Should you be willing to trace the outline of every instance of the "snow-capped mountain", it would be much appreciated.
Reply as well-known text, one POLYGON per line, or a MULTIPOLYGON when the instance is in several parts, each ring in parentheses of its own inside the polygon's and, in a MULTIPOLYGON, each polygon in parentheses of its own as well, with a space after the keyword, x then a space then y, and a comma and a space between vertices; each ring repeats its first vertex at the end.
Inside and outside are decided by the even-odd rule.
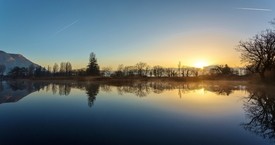
POLYGON ((30 65, 34 65, 36 67, 40 66, 36 64, 24 57, 23 55, 19 54, 13 54, 7 53, 3 51, 0 50, 0 66, 1 64, 6 66, 5 73, 5 74, 7 73, 13 68, 17 66, 20 67, 24 67, 28 68, 30 65))

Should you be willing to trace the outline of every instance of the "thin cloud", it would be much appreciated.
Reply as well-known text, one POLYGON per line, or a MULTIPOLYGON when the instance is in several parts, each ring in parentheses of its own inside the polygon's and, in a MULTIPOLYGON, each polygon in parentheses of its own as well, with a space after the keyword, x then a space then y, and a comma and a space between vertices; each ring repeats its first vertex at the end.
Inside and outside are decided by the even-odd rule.
POLYGON ((239 7, 234 9, 242 10, 255 11, 261 11, 270 12, 273 10, 269 9, 255 8, 243 7, 239 7))
POLYGON ((75 21, 68 25, 67 25, 61 29, 56 32, 55 35, 69 28, 73 25, 77 23, 79 20, 75 20, 75 21))

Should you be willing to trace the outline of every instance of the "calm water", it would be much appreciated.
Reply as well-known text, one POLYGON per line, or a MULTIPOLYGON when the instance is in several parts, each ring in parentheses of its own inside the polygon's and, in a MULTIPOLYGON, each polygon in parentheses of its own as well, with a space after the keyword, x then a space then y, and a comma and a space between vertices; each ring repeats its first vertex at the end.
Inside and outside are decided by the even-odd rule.
POLYGON ((145 144, 160 145, 182 145, 184 144, 193 145, 264 145, 275 144, 275 87, 259 86, 249 86, 236 83, 221 83, 217 82, 199 83, 159 83, 161 82, 122 84, 108 84, 82 83, 71 82, 71 83, 22 82, 0 82, 0 144, 5 145, 22 144, 26 145, 35 144, 79 144, 83 145, 88 144, 106 145, 111 144, 115 145, 130 144, 147 145, 145 144))

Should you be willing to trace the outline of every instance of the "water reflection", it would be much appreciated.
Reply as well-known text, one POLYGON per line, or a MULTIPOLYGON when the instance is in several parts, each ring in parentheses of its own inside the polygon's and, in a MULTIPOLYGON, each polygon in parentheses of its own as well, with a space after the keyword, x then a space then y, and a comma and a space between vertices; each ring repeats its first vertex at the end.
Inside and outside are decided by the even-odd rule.
POLYGON ((246 112, 246 116, 249 121, 244 123, 242 123, 242 125, 245 129, 265 138, 269 139, 275 142, 275 93, 274 88, 266 87, 263 87, 259 88, 254 88, 248 89, 249 95, 245 101, 244 105, 244 109, 246 112))
POLYGON ((42 89, 47 92, 51 91, 55 95, 57 94, 61 96, 66 96, 70 95, 72 88, 75 88, 86 91, 88 98, 88 106, 91 107, 96 99, 96 97, 100 90, 107 93, 112 92, 112 87, 115 87, 119 95, 132 94, 138 97, 146 97, 152 93, 156 94, 160 94, 166 91, 178 90, 178 96, 181 98, 183 94, 187 93, 191 91, 199 89, 203 89, 206 91, 213 92, 219 95, 229 95, 236 90, 245 90, 244 86, 228 85, 224 85, 212 83, 174 83, 152 82, 143 83, 145 82, 139 82, 127 84, 99 84, 95 83, 73 82, 46 82, 24 81, 10 81, 6 82, 0 82, 0 93, 1 103, 11 102, 15 102, 21 99, 31 93, 42 89))
POLYGON ((96 99, 96 97, 99 92, 99 84, 87 84, 86 91, 87 96, 88 94, 88 106, 91 107, 92 107, 96 99))
POLYGON ((86 93, 88 106, 91 107, 95 104, 96 98, 100 91, 102 92, 109 93, 116 91, 120 95, 133 94, 138 97, 150 97, 150 94, 160 94, 168 91, 177 90, 178 92, 178 97, 181 98, 185 94, 189 93, 195 90, 203 90, 207 92, 211 92, 217 94, 215 95, 229 96, 236 91, 244 91, 248 93, 244 98, 244 110, 246 114, 246 120, 240 125, 246 130, 252 132, 264 138, 269 139, 275 141, 275 92, 274 87, 253 87, 245 85, 241 85, 232 83, 219 83, 215 82, 199 83, 183 83, 161 82, 140 82, 124 84, 118 83, 109 83, 101 84, 89 82, 90 83, 80 82, 55 82, 21 81, 9 81, 7 82, 0 82, 0 104, 5 103, 16 102, 30 94, 37 91, 43 90, 47 92, 50 92, 55 95, 67 96, 71 93, 74 88, 82 90, 86 93))
MULTIPOLYGON (((99 92, 100 85, 98 84, 92 83, 86 84, 74 82, 75 83, 65 82, 53 83, 47 82, 43 82, 23 81, 10 81, 6 82, 0 82, 0 104, 4 103, 15 102, 16 102, 32 93, 36 91, 44 90, 47 92, 51 91, 54 95, 58 93, 58 95, 63 96, 69 96, 72 88, 77 88, 83 90, 85 90, 88 97, 88 107, 92 107, 96 98, 96 96, 99 92)), ((108 91, 107 89, 109 86, 104 85, 105 86, 101 88, 103 89, 101 90, 108 91)))
MULTIPOLYGON (((232 93, 237 90, 245 90, 245 86, 239 85, 218 84, 214 83, 170 83, 156 82, 152 82, 144 83, 140 82, 138 83, 127 84, 121 85, 113 84, 111 85, 116 86, 118 94, 122 95, 125 94, 129 93, 134 94, 139 97, 145 97, 152 93, 159 94, 160 94, 166 91, 169 91, 178 89, 178 94, 180 98, 184 94, 194 90, 203 89, 206 91, 213 92, 217 94, 218 95, 224 95, 228 96, 232 93)), ((103 91, 105 90, 104 88, 103 91)))
POLYGON ((26 96, 32 93, 33 92, 38 91, 46 85, 47 84, 34 82, 28 81, 10 81, 8 82, 0 82, 0 104, 5 103, 9 103, 16 102, 20 100, 26 96))

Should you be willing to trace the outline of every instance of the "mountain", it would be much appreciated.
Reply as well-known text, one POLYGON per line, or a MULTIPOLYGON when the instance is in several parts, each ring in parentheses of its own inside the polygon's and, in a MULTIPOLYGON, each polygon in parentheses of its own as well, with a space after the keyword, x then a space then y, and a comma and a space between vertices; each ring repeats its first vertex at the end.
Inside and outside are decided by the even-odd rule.
POLYGON ((7 53, 3 51, 0 50, 0 64, 4 64, 6 67, 5 72, 4 74, 8 73, 11 69, 17 66, 20 67, 27 67, 27 69, 30 65, 34 65, 36 67, 40 66, 36 64, 24 57, 23 55, 19 54, 13 54, 7 53))

